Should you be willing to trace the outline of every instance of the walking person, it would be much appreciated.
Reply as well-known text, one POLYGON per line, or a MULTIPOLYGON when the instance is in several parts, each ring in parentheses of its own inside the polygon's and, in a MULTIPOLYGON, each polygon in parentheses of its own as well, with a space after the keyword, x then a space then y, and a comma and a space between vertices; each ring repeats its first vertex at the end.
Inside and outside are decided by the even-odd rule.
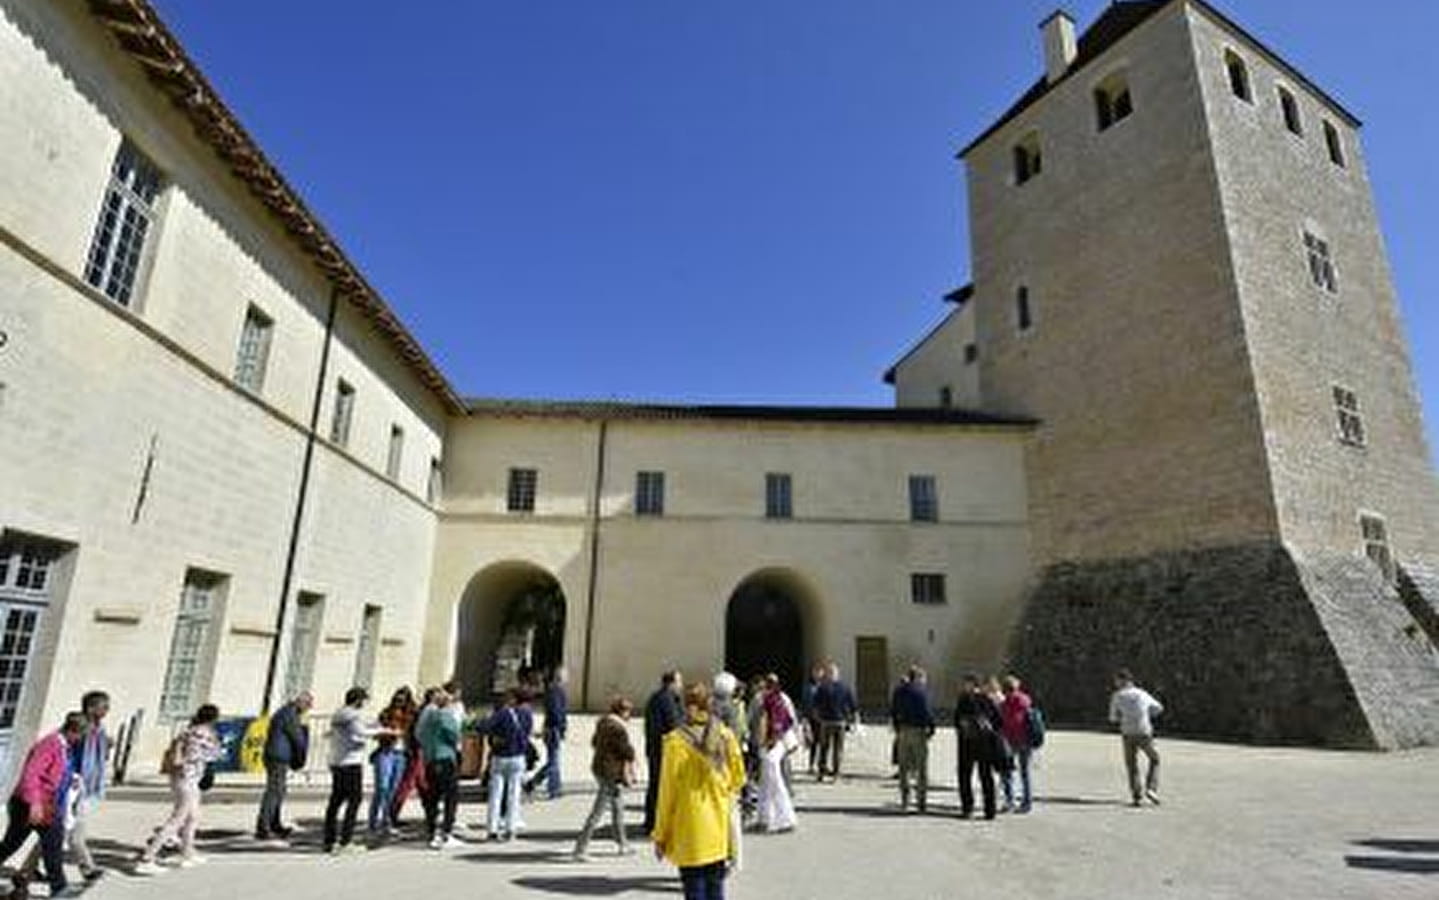
POLYGON ((72 749, 75 797, 73 821, 70 832, 70 846, 85 882, 92 882, 104 876, 104 870, 97 865, 88 845, 88 827, 104 794, 106 783, 106 764, 111 743, 102 723, 110 710, 110 697, 105 691, 88 691, 82 696, 81 709, 87 723, 84 738, 72 749))
POLYGON ((679 868, 685 900, 723 900, 726 865, 731 853, 730 823, 735 799, 745 779, 738 743, 732 732, 710 714, 710 693, 704 682, 697 682, 684 690, 685 723, 664 735, 655 826, 651 834, 657 858, 667 859, 679 868))
POLYGON ((1114 677, 1115 691, 1111 697, 1109 709, 1109 720, 1118 724, 1122 739, 1125 764, 1133 806, 1139 807, 1145 797, 1157 806, 1160 802, 1159 789, 1159 775, 1160 757, 1154 745, 1152 718, 1162 713, 1164 708, 1153 696, 1135 684, 1132 674, 1126 670, 1120 670, 1114 677), (1139 776, 1138 755, 1141 751, 1147 758, 1147 769, 1142 787, 1139 776))
POLYGON ((364 845, 352 843, 354 828, 363 795, 363 774, 366 751, 372 738, 389 733, 374 723, 365 721, 360 711, 368 699, 368 691, 361 687, 353 687, 346 692, 343 705, 331 718, 330 751, 331 790, 324 819, 323 848, 326 853, 363 852, 364 845), (345 813, 337 828, 337 819, 342 805, 345 813))
POLYGON ((1012 674, 1005 677, 1003 681, 1004 698, 1000 707, 1002 723, 1002 735, 1012 754, 1013 766, 1004 776, 1003 785, 1005 807, 1021 814, 1028 813, 1032 810, 1031 762, 1033 748, 1030 731, 1032 699, 1023 689, 1019 679, 1012 674), (1017 804, 1015 794, 1015 777, 1017 773, 1020 781, 1020 793, 1017 804))
POLYGON ((825 668, 821 681, 815 691, 813 703, 813 714, 819 725, 819 744, 817 781, 823 781, 827 774, 834 782, 838 780, 846 731, 852 728, 857 715, 857 706, 853 692, 840 678, 840 671, 837 664, 829 663, 825 668))
POLYGON ((506 694, 504 703, 482 723, 479 730, 489 738, 491 750, 491 769, 488 800, 487 840, 510 840, 525 827, 521 812, 526 758, 533 727, 533 716, 520 689, 510 689, 506 694))
MULTIPOLYGON (((29 749, 8 804, 8 826, 0 846, 0 862, 7 860, 21 848, 31 833, 38 835, 40 851, 52 897, 69 897, 78 895, 80 889, 69 886, 63 867, 65 810, 73 774, 73 749, 80 744, 87 732, 88 720, 82 712, 67 713, 61 728, 38 739, 29 749)), ((28 863, 25 871, 12 880, 11 897, 28 896, 28 863)))
POLYGON ((458 769, 461 731, 459 721, 449 710, 453 698, 442 688, 436 690, 429 705, 421 712, 415 728, 416 736, 424 762, 425 785, 421 792, 430 849, 442 850, 459 846, 459 841, 453 836, 458 802, 458 769))
POLYGON ((660 687, 647 699, 644 715, 645 749, 647 764, 647 779, 643 828, 646 834, 653 830, 655 823, 655 808, 658 797, 660 767, 662 762, 663 740, 666 734, 683 722, 683 710, 679 699, 683 688, 683 678, 677 670, 670 670, 662 674, 660 687))
POLYGON ((919 813, 927 812, 928 768, 928 745, 935 731, 936 723, 927 690, 927 675, 923 669, 916 665, 910 667, 906 677, 897 685, 892 695, 890 708, 891 722, 895 732, 895 754, 898 765, 901 811, 910 809, 911 785, 912 781, 919 813))
POLYGON ((379 723, 384 730, 379 734, 377 747, 370 757, 373 773, 373 792, 367 819, 368 832, 375 837, 384 838, 392 834, 394 827, 394 801, 400 781, 406 768, 408 755, 405 742, 411 733, 415 716, 415 705, 412 690, 407 685, 397 690, 379 717, 379 723))
POLYGON ((181 867, 189 867, 205 861, 195 851, 194 840, 198 824, 202 793, 200 783, 208 766, 224 754, 214 724, 219 717, 218 707, 206 703, 197 710, 186 729, 173 741, 167 756, 173 804, 171 815, 151 837, 133 871, 137 875, 155 875, 166 871, 157 864, 158 853, 167 842, 178 836, 182 854, 181 867))
POLYGON ((1000 713, 977 675, 970 674, 964 677, 954 711, 954 718, 958 747, 958 776, 962 818, 972 817, 974 809, 973 779, 977 768, 982 793, 984 817, 992 820, 996 814, 996 797, 994 769, 1002 724, 1000 713))
POLYGON ((783 773, 783 762, 788 755, 799 749, 799 742, 792 704, 783 692, 777 675, 771 673, 766 678, 766 689, 762 700, 760 797, 757 821, 768 833, 781 833, 793 830, 798 823, 790 790, 783 773))
POLYGON ((262 755, 266 774, 266 782, 256 822, 255 837, 258 841, 287 840, 293 829, 282 822, 289 772, 303 769, 307 761, 309 734, 304 719, 313 706, 313 695, 305 690, 284 705, 271 716, 262 755))
POLYGON ((574 847, 573 856, 580 861, 588 861, 588 847, 595 828, 606 810, 610 813, 614 837, 619 855, 629 855, 632 851, 628 844, 623 821, 623 795, 625 788, 633 784, 636 754, 629 737, 627 723, 634 705, 626 698, 617 696, 610 703, 609 712, 597 721, 591 743, 593 751, 591 770, 597 784, 595 799, 574 847))
POLYGON ((544 778, 547 799, 556 799, 560 796, 562 787, 561 768, 561 751, 568 724, 568 699, 566 691, 567 673, 563 667, 558 667, 553 673, 544 694, 543 703, 544 719, 542 733, 546 754, 545 762, 525 786, 526 793, 532 793, 540 781, 544 778))

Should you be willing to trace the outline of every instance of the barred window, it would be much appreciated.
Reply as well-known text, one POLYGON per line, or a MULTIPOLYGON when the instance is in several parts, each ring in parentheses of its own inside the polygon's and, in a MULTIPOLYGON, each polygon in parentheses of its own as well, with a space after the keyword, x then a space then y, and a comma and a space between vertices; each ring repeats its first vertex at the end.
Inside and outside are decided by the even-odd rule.
POLYGON ((292 698, 312 687, 315 660, 323 618, 324 596, 301 590, 297 596, 291 628, 289 651, 284 680, 284 697, 292 698))
POLYGON ((331 442, 342 447, 347 446, 349 441, 355 401, 355 389, 343 379, 337 379, 330 435, 331 442))
POLYGON ((1365 432, 1355 393, 1341 386, 1336 385, 1331 389, 1338 422, 1339 440, 1343 443, 1362 448, 1366 444, 1365 432))
POLYGON ((111 176, 99 216, 85 270, 85 280, 120 305, 129 306, 132 300, 147 238, 153 228, 156 200, 161 189, 161 177, 158 168, 127 139, 122 142, 113 164, 111 176))
POLYGON ((777 519, 787 519, 792 518, 792 476, 788 473, 766 473, 765 480, 766 494, 766 518, 777 519))
POLYGON ((1365 555, 1379 567, 1386 580, 1394 582, 1396 572, 1388 540, 1386 523, 1382 517, 1374 514, 1360 514, 1361 533, 1365 555))
MULTIPOLYGON (((6 538, 0 545, 0 732, 13 728, 19 711, 40 635, 40 628, 54 583, 52 567, 63 551, 56 545, 34 540, 6 538)), ((0 767, 6 766, 13 750, 0 742, 0 767)))
POLYGON ((641 471, 637 473, 635 501, 635 513, 641 516, 662 516, 664 512, 665 477, 662 471, 641 471))
POLYGON ((537 470, 529 468, 510 468, 509 473, 507 495, 507 509, 511 512, 534 512, 535 504, 537 482, 537 470))
POLYGON ((224 576, 196 569, 189 569, 186 573, 173 633, 159 707, 160 717, 173 720, 188 717, 207 695, 218 635, 216 625, 224 576))
POLYGON ((941 573, 911 573, 911 588, 912 602, 921 605, 942 605, 946 603, 945 576, 941 573))
POLYGON ((247 310, 237 351, 234 379, 237 385, 254 393, 260 393, 264 381, 273 326, 273 320, 256 306, 251 305, 247 310))
POLYGON ((910 475, 909 481, 910 517, 912 521, 934 522, 938 520, 938 503, 936 481, 934 475, 910 475))
POLYGON ((1337 281, 1329 244, 1309 231, 1304 231, 1303 237, 1311 278, 1314 284, 1330 293, 1337 293, 1337 281))

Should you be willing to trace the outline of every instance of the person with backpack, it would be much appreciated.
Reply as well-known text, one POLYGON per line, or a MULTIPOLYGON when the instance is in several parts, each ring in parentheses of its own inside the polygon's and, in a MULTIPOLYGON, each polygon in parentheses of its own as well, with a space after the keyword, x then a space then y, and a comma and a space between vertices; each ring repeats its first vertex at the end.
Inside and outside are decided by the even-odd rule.
POLYGON ((655 825, 651 835, 657 859, 667 859, 679 868, 685 900, 724 900, 724 880, 733 849, 730 822, 735 800, 744 782, 744 768, 738 743, 733 733, 712 715, 710 690, 702 680, 685 687, 683 697, 685 723, 664 735, 655 825))
POLYGON ((282 808, 286 796, 289 773, 304 768, 307 759, 309 735, 304 719, 315 702, 310 691, 303 691, 273 714, 270 719, 263 752, 266 781, 257 818, 254 837, 257 841, 287 840, 293 830, 282 823, 282 808))
POLYGON ((180 839, 182 856, 181 867, 190 867, 206 861, 195 852, 194 841, 198 824, 201 801, 201 781, 209 765, 223 756, 223 749, 214 725, 219 717, 219 709, 211 703, 199 707, 187 727, 172 743, 165 760, 173 799, 173 808, 170 816, 150 838, 133 870, 134 874, 146 876, 159 874, 166 871, 156 863, 159 850, 176 835, 180 839))
POLYGON ((1038 714, 1031 697, 1024 691, 1018 678, 1011 673, 1003 679, 1003 698, 1000 708, 1002 723, 1002 735, 1011 752, 1014 765, 1003 777, 1004 809, 1021 814, 1031 812, 1032 806, 1031 759, 1035 746, 1031 729, 1031 717, 1038 714), (1016 805, 1014 776, 1018 773, 1020 784, 1020 796, 1016 805))
POLYGON ((511 840, 524 826, 521 811, 524 779, 533 726, 533 716, 520 689, 510 689, 505 696, 505 701, 479 727, 480 732, 489 738, 492 756, 488 799, 487 840, 511 840))
POLYGON ((954 719, 958 748, 958 776, 962 818, 971 818, 974 810, 973 778, 977 767, 983 799, 984 817, 991 820, 996 816, 995 764, 1001 753, 1000 747, 1002 722, 999 710, 986 692, 978 675, 970 674, 963 678, 961 689, 954 708, 954 719))
POLYGON ((435 689, 430 703, 420 714, 414 730, 424 762, 425 788, 421 791, 430 848, 438 851, 460 845, 453 835, 458 803, 458 772, 461 732, 460 721, 449 711, 454 698, 444 688, 435 689))

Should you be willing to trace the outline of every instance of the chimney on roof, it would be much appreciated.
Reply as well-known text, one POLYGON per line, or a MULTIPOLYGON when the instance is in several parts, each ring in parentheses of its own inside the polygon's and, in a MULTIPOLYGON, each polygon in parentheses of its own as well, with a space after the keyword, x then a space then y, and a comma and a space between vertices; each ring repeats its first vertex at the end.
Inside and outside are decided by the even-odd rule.
POLYGON ((1047 82, 1053 84, 1066 74, 1077 53, 1077 48, 1073 18, 1064 9, 1058 9, 1040 24, 1043 37, 1047 82))

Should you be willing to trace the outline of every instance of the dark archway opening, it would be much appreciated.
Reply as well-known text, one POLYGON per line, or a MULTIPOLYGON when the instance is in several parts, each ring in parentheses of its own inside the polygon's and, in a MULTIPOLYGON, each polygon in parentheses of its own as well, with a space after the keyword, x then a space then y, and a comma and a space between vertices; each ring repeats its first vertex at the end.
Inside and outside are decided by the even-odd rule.
POLYGON ((784 688, 793 695, 803 682, 807 667, 805 625, 799 592, 789 580, 778 576, 757 575, 745 580, 732 595, 727 608, 725 632, 725 664, 727 670, 746 680, 758 674, 773 672, 778 675, 784 688))
POLYGON ((499 563, 484 570, 473 578, 461 601, 457 625, 456 677, 461 683, 467 703, 486 702, 523 681, 541 677, 564 663, 565 652, 566 600, 557 579, 541 568, 525 563, 499 563))

